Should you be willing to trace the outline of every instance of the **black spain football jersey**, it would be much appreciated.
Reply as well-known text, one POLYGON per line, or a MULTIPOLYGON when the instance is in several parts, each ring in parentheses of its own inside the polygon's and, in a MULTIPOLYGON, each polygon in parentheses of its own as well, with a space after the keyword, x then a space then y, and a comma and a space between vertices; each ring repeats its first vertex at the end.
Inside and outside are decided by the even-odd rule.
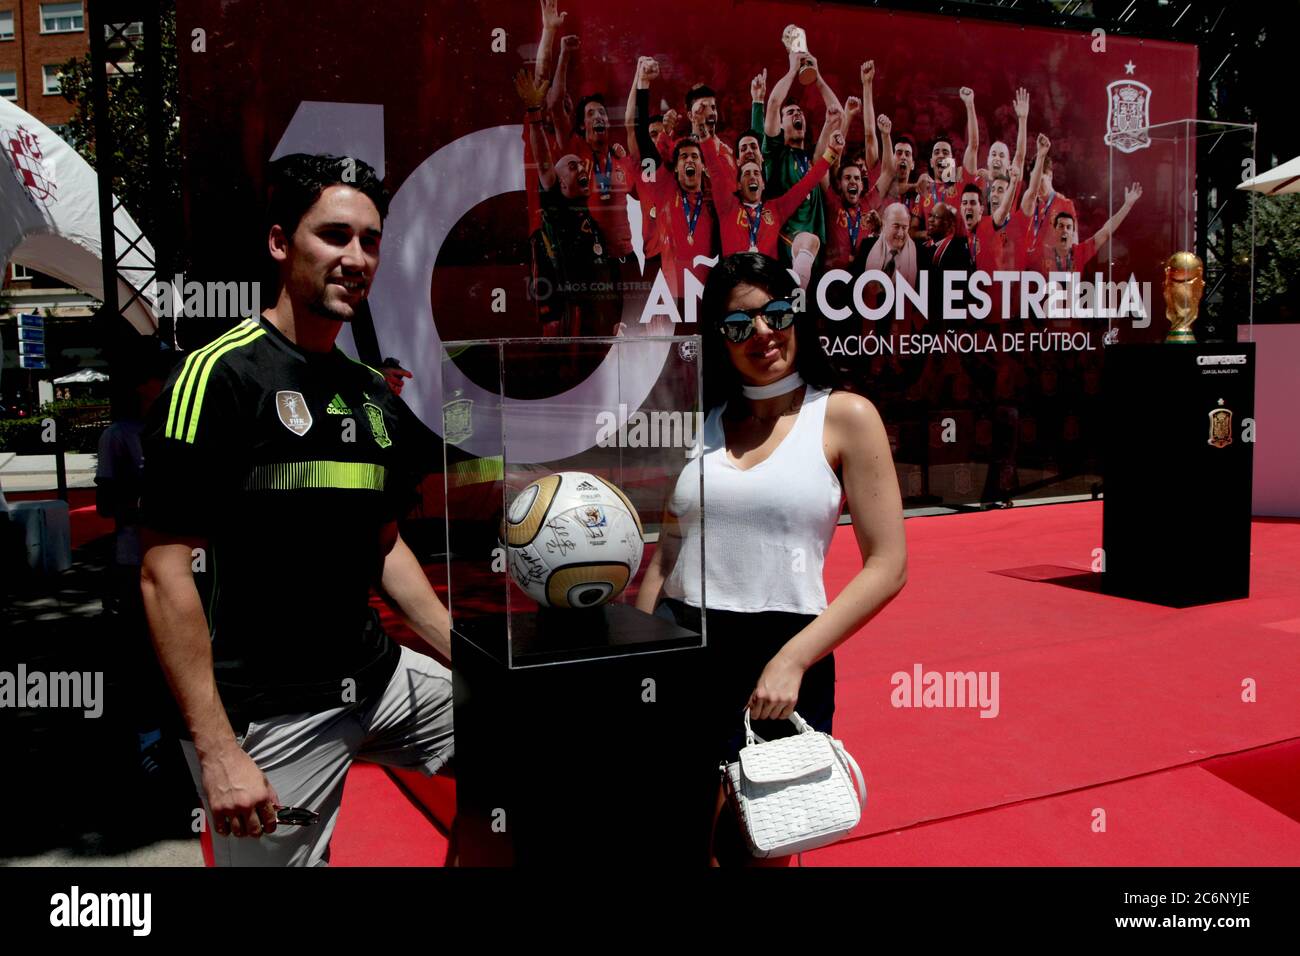
POLYGON ((217 686, 233 723, 280 714, 314 712, 364 700, 382 690, 396 667, 399 650, 380 630, 368 606, 369 587, 381 576, 380 529, 411 507, 420 478, 441 463, 439 441, 389 389, 381 374, 338 351, 320 354, 302 351, 265 319, 250 319, 188 356, 154 406, 145 433, 144 522, 162 533, 206 538, 207 553, 196 557, 196 577, 211 587, 208 614, 217 686))

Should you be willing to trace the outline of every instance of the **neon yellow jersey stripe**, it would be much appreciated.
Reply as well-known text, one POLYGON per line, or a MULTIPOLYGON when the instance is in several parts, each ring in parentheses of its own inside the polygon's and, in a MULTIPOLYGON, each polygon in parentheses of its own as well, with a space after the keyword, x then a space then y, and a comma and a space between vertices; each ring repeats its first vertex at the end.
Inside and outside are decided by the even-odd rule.
POLYGON ((179 425, 184 421, 183 411, 187 408, 195 377, 207 357, 233 339, 248 335, 252 328, 256 326, 255 320, 246 320, 187 357, 181 374, 177 379, 173 389, 165 433, 167 438, 179 438, 179 425))
POLYGON ((305 489, 384 490, 386 482, 386 468, 381 465, 360 462, 307 461, 303 462, 261 465, 253 468, 244 482, 244 491, 283 491, 305 489))
POLYGON ((201 374, 198 379, 192 407, 189 412, 189 423, 183 440, 187 443, 193 443, 195 439, 205 391, 210 374, 217 362, 225 353, 248 344, 266 334, 260 327, 249 332, 247 336, 233 340, 212 353, 205 362, 201 374))

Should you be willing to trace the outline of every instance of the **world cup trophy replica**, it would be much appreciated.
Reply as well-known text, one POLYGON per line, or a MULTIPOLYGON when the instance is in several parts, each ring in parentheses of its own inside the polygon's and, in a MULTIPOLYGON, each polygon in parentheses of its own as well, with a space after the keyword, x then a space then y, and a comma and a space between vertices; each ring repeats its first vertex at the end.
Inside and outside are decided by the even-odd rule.
POLYGON ((1204 286, 1204 272, 1202 260, 1192 252, 1180 251, 1170 256, 1164 267, 1163 293, 1166 306, 1166 317, 1172 326, 1165 342, 1180 344, 1195 344, 1195 339, 1191 328, 1197 317, 1204 286))
MULTIPOLYGON (((796 25, 790 24, 784 30, 782 36, 782 43, 790 53, 809 54, 806 31, 796 25)), ((808 63, 807 59, 802 59, 798 75, 799 82, 804 85, 809 85, 816 81, 817 70, 808 63)))

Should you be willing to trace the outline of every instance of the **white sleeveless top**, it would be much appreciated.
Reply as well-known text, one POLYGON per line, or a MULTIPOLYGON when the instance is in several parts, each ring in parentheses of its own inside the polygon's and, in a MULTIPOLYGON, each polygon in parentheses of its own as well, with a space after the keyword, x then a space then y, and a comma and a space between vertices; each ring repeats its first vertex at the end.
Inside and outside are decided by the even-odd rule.
POLYGON ((669 503, 670 513, 678 518, 683 541, 680 556, 664 584, 663 595, 697 607, 742 612, 780 611, 819 615, 827 606, 823 575, 824 560, 841 510, 842 490, 840 481, 826 460, 823 444, 824 421, 830 392, 806 386, 804 401, 793 427, 768 458, 748 469, 739 468, 728 458, 722 421, 725 405, 710 411, 702 432, 706 551, 704 557, 706 585, 702 603, 699 576, 700 532, 700 454, 683 470, 669 503))

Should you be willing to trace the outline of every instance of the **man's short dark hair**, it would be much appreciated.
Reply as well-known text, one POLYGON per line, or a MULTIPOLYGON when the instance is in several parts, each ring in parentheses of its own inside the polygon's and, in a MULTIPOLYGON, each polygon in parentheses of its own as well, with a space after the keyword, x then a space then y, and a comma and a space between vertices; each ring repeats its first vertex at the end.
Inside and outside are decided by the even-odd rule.
POLYGON ((278 224, 288 237, 294 235, 301 219, 327 188, 336 185, 348 186, 362 193, 374 203, 382 220, 387 216, 390 197, 373 168, 360 159, 331 155, 294 153, 284 156, 269 165, 269 185, 270 195, 267 213, 267 228, 278 224))
POLYGON ((953 147, 952 142, 952 138, 947 134, 941 134, 932 139, 929 147, 928 154, 932 155, 935 147, 940 143, 947 143, 951 152, 953 147))
POLYGON ((983 193, 980 187, 975 183, 971 182, 966 184, 962 190, 962 196, 968 193, 975 193, 983 200, 983 193))
POLYGON ((688 136, 678 139, 674 145, 671 157, 671 165, 675 170, 682 149, 693 147, 700 150, 702 160, 703 152, 697 141, 688 136))
POLYGON ((1068 211, 1062 210, 1055 215, 1053 219, 1053 227, 1063 218, 1075 221, 1075 217, 1068 211))
POLYGON ((688 114, 696 101, 705 98, 716 98, 717 93, 705 84, 698 84, 690 89, 687 93, 685 101, 688 114))
POLYGON ((648 125, 652 125, 657 122, 662 123, 664 119, 664 115, 660 112, 649 117, 648 125))
POLYGON ((848 159, 840 163, 836 168, 834 172, 834 178, 836 182, 842 181, 842 177, 844 172, 849 169, 858 169, 865 183, 867 179, 867 174, 862 165, 852 159, 848 159))
POLYGON ((592 102, 598 103, 602 106, 606 106, 605 101, 602 94, 597 92, 586 95, 581 98, 576 105, 574 119, 577 125, 577 129, 580 134, 585 135, 585 111, 586 105, 592 102))
POLYGON ((740 143, 744 138, 751 137, 756 139, 761 150, 764 134, 760 131, 753 128, 749 128, 743 132, 737 137, 735 145, 735 150, 738 156, 740 149, 740 143))
POLYGON ((906 134, 902 134, 894 139, 894 143, 895 147, 905 144, 915 153, 915 144, 912 138, 906 134))

